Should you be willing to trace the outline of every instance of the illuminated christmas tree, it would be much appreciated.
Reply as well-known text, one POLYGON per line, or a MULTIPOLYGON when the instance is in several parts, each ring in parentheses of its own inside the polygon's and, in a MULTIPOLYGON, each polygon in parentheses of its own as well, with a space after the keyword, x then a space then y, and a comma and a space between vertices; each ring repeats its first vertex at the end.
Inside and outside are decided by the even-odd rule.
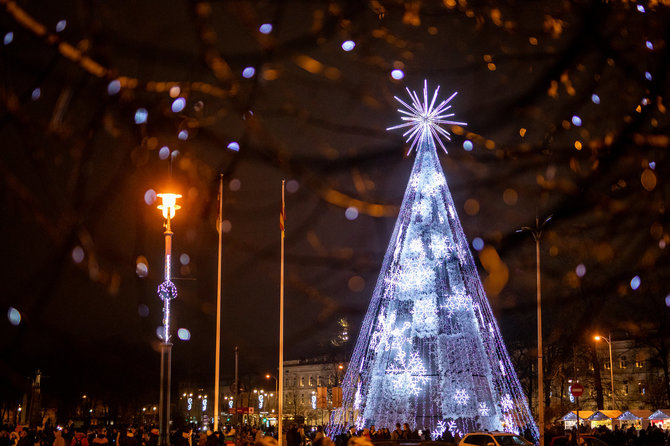
POLYGON ((333 412, 331 423, 337 431, 354 424, 360 428, 374 425, 393 428, 396 422, 409 423, 412 428, 429 429, 434 439, 449 431, 453 434, 484 430, 502 430, 519 433, 529 430, 536 439, 538 433, 485 294, 437 155, 435 140, 447 152, 440 137, 449 138, 450 134, 440 124, 466 125, 450 120, 449 103, 455 94, 435 107, 439 86, 429 104, 426 84, 422 102, 415 92, 410 92, 411 105, 395 97, 407 110, 399 110, 405 123, 392 128, 405 128, 411 152, 416 148, 416 159, 377 283, 343 382, 343 407, 333 412))

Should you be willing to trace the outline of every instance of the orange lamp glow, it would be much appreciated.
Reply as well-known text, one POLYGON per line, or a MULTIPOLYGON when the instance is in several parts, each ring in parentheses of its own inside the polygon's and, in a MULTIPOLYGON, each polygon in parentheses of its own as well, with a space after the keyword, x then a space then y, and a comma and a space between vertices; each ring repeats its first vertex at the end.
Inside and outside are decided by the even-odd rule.
POLYGON ((162 210, 163 215, 165 219, 170 219, 174 218, 176 211, 182 207, 176 204, 177 198, 181 198, 183 196, 179 194, 167 193, 161 193, 156 195, 162 199, 162 204, 156 207, 162 210))

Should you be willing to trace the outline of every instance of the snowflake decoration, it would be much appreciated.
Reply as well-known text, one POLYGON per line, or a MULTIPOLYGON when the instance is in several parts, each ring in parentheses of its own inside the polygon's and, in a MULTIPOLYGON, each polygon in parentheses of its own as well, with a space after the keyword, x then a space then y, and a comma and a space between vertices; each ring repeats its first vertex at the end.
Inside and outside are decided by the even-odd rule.
POLYGON ((511 411, 513 408, 514 404, 509 394, 505 394, 503 398, 501 399, 500 403, 503 410, 507 411, 511 411))
POLYGON ((419 290, 424 288, 434 278, 434 271, 425 265, 424 256, 420 256, 415 262, 411 263, 401 270, 398 277, 398 285, 401 291, 405 292, 406 291, 419 290))
POLYGON ((458 405, 463 405, 467 404, 470 398, 470 395, 463 389, 458 389, 454 394, 454 399, 458 405))
POLYGON ((432 212, 432 203, 430 199, 426 198, 422 198, 414 204, 414 213, 419 215, 423 218, 426 218, 430 216, 432 212))
POLYGON ((426 383, 430 380, 426 375, 426 370, 417 352, 404 354, 398 353, 395 359, 397 364, 393 364, 385 371, 391 375, 392 380, 395 390, 400 394, 410 394, 414 396, 418 395, 421 389, 421 385, 426 383))
POLYGON ((409 252, 419 257, 424 256, 423 244, 420 238, 416 237, 418 238, 413 239, 409 244, 409 252))
POLYGON ((447 297, 447 301, 442 307, 448 309, 448 316, 451 317, 455 311, 467 309, 471 301, 470 297, 463 292, 459 291, 447 297))
POLYGON ((437 441, 443 434, 447 429, 447 424, 443 421, 438 421, 436 429, 431 432, 431 437, 433 441, 437 441))
POLYGON ((478 405, 478 413, 482 416, 488 416, 490 411, 489 407, 487 406, 486 402, 480 402, 478 405))
POLYGON ((415 301, 411 314, 413 315, 414 320, 422 324, 429 325, 434 325, 437 321, 437 316, 438 311, 435 304, 433 299, 420 299, 415 301))
POLYGON ((428 101, 428 92, 427 81, 424 81, 423 98, 423 104, 416 93, 406 89, 411 99, 412 105, 408 104, 396 96, 395 99, 404 106, 407 110, 397 109, 403 116, 401 118, 405 123, 386 129, 389 130, 409 128, 403 135, 407 137, 407 142, 411 142, 410 148, 408 154, 415 148, 424 137, 429 137, 437 141, 445 152, 447 151, 440 137, 442 136, 449 140, 451 139, 448 131, 439 126, 442 124, 455 125, 467 125, 466 123, 448 120, 455 114, 445 112, 451 108, 449 102, 457 95, 455 93, 435 107, 435 103, 439 92, 439 85, 437 88, 430 103, 428 101))
POLYGON ((157 290, 159 297, 163 300, 169 299, 169 300, 177 298, 177 289, 173 282, 166 280, 160 284, 157 290))
POLYGON ((394 328, 396 321, 396 312, 391 312, 387 318, 381 313, 378 318, 378 329, 372 336, 370 343, 371 348, 377 352, 386 351, 397 349, 401 349, 408 340, 404 332, 409 329, 411 325, 409 322, 405 322, 401 327, 394 328))
POLYGON ((448 424, 448 429, 454 438, 457 434, 461 437, 463 437, 463 431, 459 430, 457 425, 455 421, 450 421, 448 424))
POLYGON ((433 254, 434 258, 438 259, 442 259, 448 257, 450 253, 449 245, 446 240, 446 239, 440 236, 436 236, 438 237, 432 239, 430 243, 430 248, 433 254))

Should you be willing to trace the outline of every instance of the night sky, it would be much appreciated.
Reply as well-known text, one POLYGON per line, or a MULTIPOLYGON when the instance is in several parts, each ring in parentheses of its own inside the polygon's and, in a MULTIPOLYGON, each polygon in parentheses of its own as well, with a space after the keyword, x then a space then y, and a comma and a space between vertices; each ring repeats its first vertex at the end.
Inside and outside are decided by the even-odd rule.
POLYGON ((384 130, 401 122, 393 95, 440 85, 443 98, 458 90, 452 109, 467 126, 449 128, 454 135, 442 163, 467 239, 484 243, 473 249, 483 283, 508 345, 535 346, 535 247, 532 235, 516 231, 552 214, 541 241, 545 341, 550 345, 569 333, 569 341, 587 342, 592 329, 634 331, 653 326, 653 317, 667 318, 670 229, 668 202, 670 10, 659 2, 545 1, 524 2, 420 1, 232 1, 228 2, 92 1, 37 2, 0 0, 0 179, 3 287, 0 331, 0 391, 2 402, 18 402, 28 378, 41 368, 45 392, 59 399, 77 399, 82 393, 152 402, 158 399, 160 301, 155 291, 163 275, 163 219, 152 197, 168 188, 184 196, 174 221, 174 274, 180 297, 173 303, 173 382, 213 383, 216 294, 218 174, 224 174, 222 373, 226 379, 233 373, 233 347, 240 346, 240 373, 259 379, 277 367, 278 335, 281 180, 286 178, 286 360, 350 351, 372 293, 414 159, 399 132, 384 130), (350 322, 351 344, 335 349, 330 342, 342 317, 350 322), (190 341, 177 338, 177 328, 189 329, 190 341), (341 45, 351 39, 356 47, 346 52, 341 45))

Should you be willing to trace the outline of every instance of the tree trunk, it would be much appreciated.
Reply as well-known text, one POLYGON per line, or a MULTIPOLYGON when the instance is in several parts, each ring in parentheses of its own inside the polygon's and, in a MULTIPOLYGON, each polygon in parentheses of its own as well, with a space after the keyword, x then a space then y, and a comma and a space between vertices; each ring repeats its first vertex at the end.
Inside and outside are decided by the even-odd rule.
POLYGON ((592 345, 591 349, 591 355, 592 363, 594 370, 594 383, 596 391, 596 402, 598 410, 602 410, 604 407, 604 401, 602 384, 600 372, 600 364, 598 359, 596 347, 592 345))

